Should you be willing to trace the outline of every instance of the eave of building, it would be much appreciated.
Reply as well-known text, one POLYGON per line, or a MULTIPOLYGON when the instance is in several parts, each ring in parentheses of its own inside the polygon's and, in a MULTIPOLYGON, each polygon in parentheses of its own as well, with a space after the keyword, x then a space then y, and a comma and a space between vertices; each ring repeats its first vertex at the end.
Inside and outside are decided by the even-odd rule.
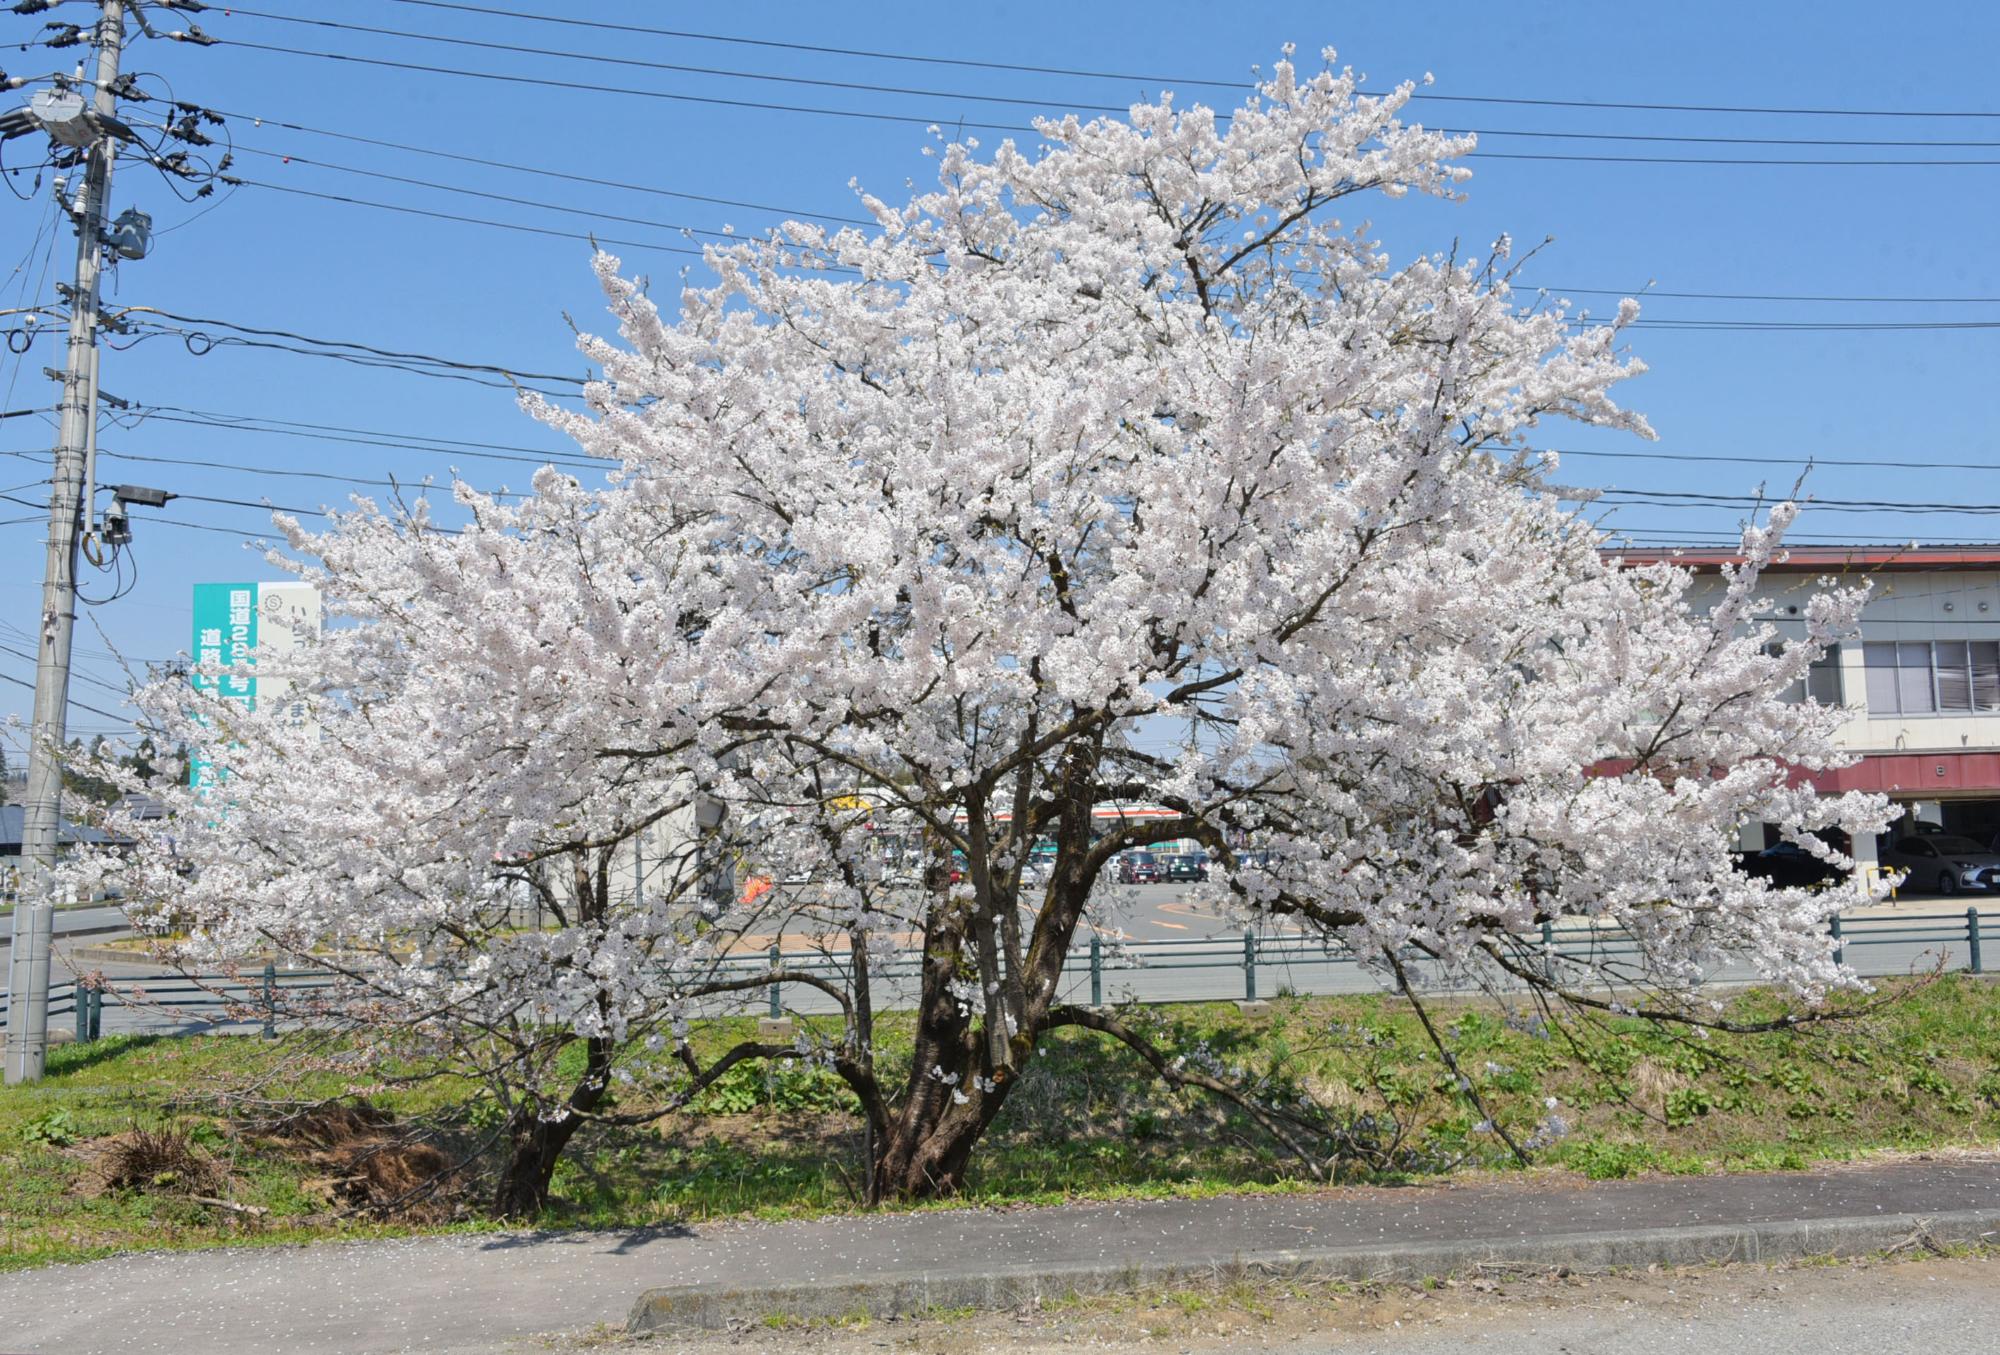
MULTIPOLYGON (((1929 547, 1823 546, 1788 548, 1781 559, 1773 560, 1766 572, 1837 573, 1859 569, 1871 571, 1910 572, 1974 569, 2000 569, 2000 544, 1929 547)), ((1740 551, 1703 548, 1636 547, 1625 549, 1604 549, 1603 555, 1636 566, 1665 563, 1700 571, 1741 564, 1744 557, 1740 551)))

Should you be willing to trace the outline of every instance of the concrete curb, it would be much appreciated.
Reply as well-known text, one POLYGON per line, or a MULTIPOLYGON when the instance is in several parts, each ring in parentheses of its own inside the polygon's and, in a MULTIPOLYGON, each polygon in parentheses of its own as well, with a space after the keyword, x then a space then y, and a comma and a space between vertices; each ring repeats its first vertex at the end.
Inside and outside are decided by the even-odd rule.
POLYGON ((1852 1257, 1879 1252, 1921 1237, 1942 1245, 2000 1241, 2000 1209, 1922 1215, 1904 1214, 1467 1240, 1416 1245, 1282 1249, 1170 1262, 1091 1263, 1048 1266, 1000 1265, 974 1273, 944 1272, 883 1274, 801 1285, 735 1288, 716 1284, 652 1288, 638 1298, 627 1322, 632 1333, 679 1328, 717 1329, 778 1315, 794 1319, 884 1318, 963 1308, 1006 1309, 1043 1299, 1111 1294, 1155 1287, 1277 1279, 1407 1281, 1466 1272, 1484 1264, 1583 1269, 1795 1260, 1811 1256, 1852 1257))
MULTIPOLYGON (((86 945, 71 948, 68 953, 72 961, 96 964, 112 964, 130 966, 149 966, 163 969, 146 952, 123 950, 107 946, 86 945)), ((119 933, 129 933, 131 928, 115 929, 119 933)), ((87 935, 82 932, 71 935, 87 935)))
MULTIPOLYGON (((151 957, 142 952, 132 952, 93 944, 69 947, 68 953, 73 960, 101 964, 143 965, 151 963, 151 957)), ((133 929, 128 925, 89 929, 67 933, 58 933, 55 939, 58 944, 70 938, 114 938, 130 935, 133 929)))

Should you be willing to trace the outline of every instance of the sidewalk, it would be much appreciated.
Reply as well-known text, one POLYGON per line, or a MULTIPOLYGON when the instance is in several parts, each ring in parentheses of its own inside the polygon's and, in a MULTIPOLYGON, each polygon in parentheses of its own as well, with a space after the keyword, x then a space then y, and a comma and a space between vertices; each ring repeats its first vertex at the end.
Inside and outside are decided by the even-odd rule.
POLYGON ((1407 1277, 1466 1269, 1484 1260, 1582 1268, 1877 1252, 1923 1231, 1942 1241, 2000 1240, 2000 1157, 1900 1163, 1808 1173, 1652 1179, 1595 1184, 1547 1180, 999 1210, 939 1210, 774 1224, 730 1223, 617 1234, 465 1235, 399 1241, 148 1255, 0 1275, 6 1349, 43 1355, 201 1350, 207 1355, 325 1355, 413 1350, 491 1354, 538 1334, 596 1326, 711 1326, 783 1313, 805 1316, 919 1311, 1243 1273, 1407 1277))

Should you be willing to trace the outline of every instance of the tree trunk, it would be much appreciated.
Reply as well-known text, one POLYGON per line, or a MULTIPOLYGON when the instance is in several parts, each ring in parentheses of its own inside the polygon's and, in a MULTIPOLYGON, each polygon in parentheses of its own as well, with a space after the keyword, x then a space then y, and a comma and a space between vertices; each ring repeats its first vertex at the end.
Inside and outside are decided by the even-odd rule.
POLYGON ((1005 1100, 1009 1083, 987 1094, 974 1089, 965 1105, 950 1103, 945 1114, 931 1123, 913 1123, 906 1119, 895 1120, 877 1148, 875 1161, 870 1164, 872 1195, 875 1202, 951 1196, 963 1188, 973 1152, 1005 1100))
POLYGON ((494 1211, 502 1218, 524 1219, 533 1217, 545 1207, 553 1174, 562 1152, 582 1121, 573 1114, 558 1122, 541 1119, 538 1111, 530 1109, 527 1124, 517 1121, 510 1136, 511 1152, 496 1189, 494 1211))
POLYGON ((935 907, 926 921, 922 989, 910 1076, 904 1103, 874 1141, 869 1180, 871 1202, 950 1196, 963 1188, 972 1155, 1011 1091, 1030 1065, 1060 980, 1062 961, 1083 912, 1091 880, 1085 864, 1090 844, 1087 803, 1065 826, 1060 841, 1067 850, 1046 893, 1024 972, 1010 972, 1007 979, 1020 984, 1024 1000, 1018 1029, 998 1035, 1005 1058, 993 1056, 994 1031, 974 1027, 950 989, 965 951, 965 916, 935 907), (993 1090, 981 1089, 982 1076, 993 1090))
MULTIPOLYGON (((564 1150, 583 1121, 583 1113, 570 1113, 549 1119, 539 1105, 524 1105, 517 1110, 509 1131, 510 1154, 496 1187, 493 1210, 502 1218, 530 1218, 546 1206, 552 1177, 564 1150)), ((586 1069, 564 1104, 569 1111, 587 1113, 603 1102, 608 1085, 612 1046, 608 1039, 586 1040, 586 1069)))

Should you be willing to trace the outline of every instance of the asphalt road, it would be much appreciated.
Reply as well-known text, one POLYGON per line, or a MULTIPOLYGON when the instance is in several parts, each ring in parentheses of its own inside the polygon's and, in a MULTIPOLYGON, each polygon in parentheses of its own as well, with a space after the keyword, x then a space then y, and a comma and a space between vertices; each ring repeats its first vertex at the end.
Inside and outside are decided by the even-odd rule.
MULTIPOLYGON (((1680 1228, 1833 1221, 1882 1214, 1904 1218, 1994 1207, 2000 1176, 1992 1163, 1972 1160, 1732 1177, 1662 1178, 1590 1185, 1506 1183, 1341 1190, 1308 1195, 1124 1202, 1010 1210, 931 1210, 778 1222, 731 1221, 613 1233, 456 1234, 423 1238, 147 1254, 0 1275, 0 1350, 55 1355, 201 1351, 206 1355, 375 1355, 398 1351, 489 1352, 532 1349, 535 1334, 622 1325, 639 1295, 657 1286, 706 1286, 720 1293, 908 1275, 943 1278, 1075 1264, 1223 1266, 1236 1256, 1355 1247, 1386 1264, 1406 1248, 1431 1242, 1657 1235, 1680 1228)), ((1407 1343, 1393 1320, 1375 1322, 1376 1345, 1334 1341, 1336 1333, 1296 1328, 1296 1350, 1475 1351, 1626 1355, 1720 1349, 1739 1355, 1800 1351, 1984 1355, 2000 1325, 2000 1277, 1994 1265, 1935 1262, 1885 1285, 1885 1269, 1839 1272, 1840 1284, 1822 1284, 1811 1271, 1749 1272, 1751 1283, 1689 1307, 1672 1277, 1638 1309, 1558 1286, 1547 1304, 1509 1309, 1486 1290, 1450 1291, 1474 1316, 1436 1325, 1437 1343, 1407 1343), (1948 1263, 1963 1280, 1931 1279, 1948 1263)), ((896 1326, 878 1322, 855 1330, 857 1351, 906 1346, 896 1326)), ((979 1349, 950 1343, 953 1324, 924 1323, 923 1350, 979 1349)), ((643 1349, 711 1350, 732 1342, 721 1333, 701 1343, 660 1336, 643 1349)), ((1337 1305, 1324 1315, 1334 1328, 1365 1325, 1365 1309, 1337 1305)), ((1502 1266, 1492 1272, 1511 1282, 1546 1269, 1502 1266)), ((750 1349, 776 1349, 776 1333, 756 1328, 750 1349)))
MULTIPOLYGON (((107 934, 107 929, 125 929, 128 924, 124 912, 116 906, 91 906, 87 907, 58 909, 54 914, 53 925, 56 936, 80 933, 107 934)), ((0 906, 0 948, 10 947, 12 939, 12 902, 0 906)))

